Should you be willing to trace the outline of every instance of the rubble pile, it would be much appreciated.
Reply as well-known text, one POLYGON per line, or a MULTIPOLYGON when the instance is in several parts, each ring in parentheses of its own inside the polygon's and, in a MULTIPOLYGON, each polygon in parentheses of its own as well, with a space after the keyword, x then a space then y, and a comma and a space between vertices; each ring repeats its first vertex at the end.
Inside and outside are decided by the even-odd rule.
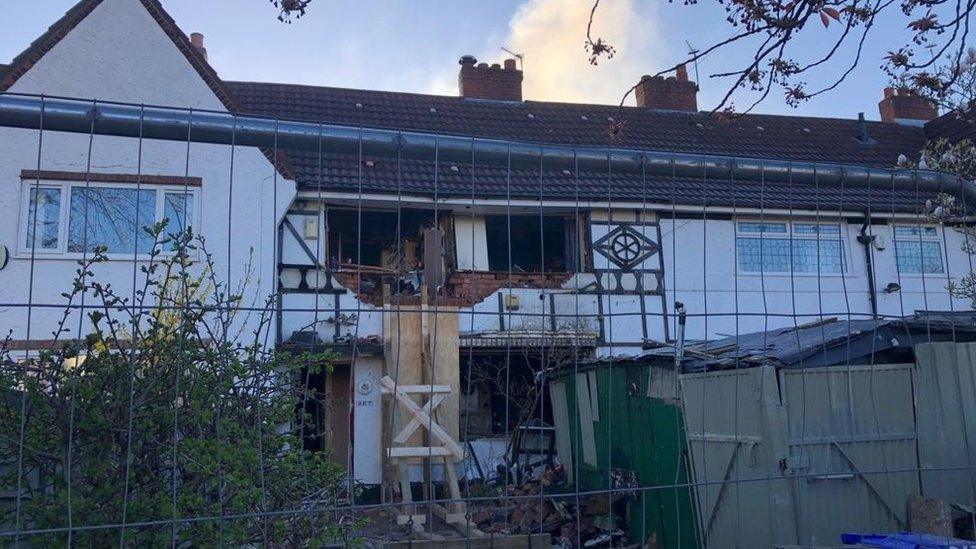
POLYGON ((499 535, 535 534, 550 534, 554 543, 567 549, 582 547, 617 547, 626 545, 623 528, 622 506, 618 505, 629 497, 626 493, 579 495, 564 491, 555 481, 559 474, 548 468, 540 479, 527 481, 521 485, 507 485, 502 490, 504 495, 494 499, 481 500, 471 508, 471 521, 484 533, 499 535))

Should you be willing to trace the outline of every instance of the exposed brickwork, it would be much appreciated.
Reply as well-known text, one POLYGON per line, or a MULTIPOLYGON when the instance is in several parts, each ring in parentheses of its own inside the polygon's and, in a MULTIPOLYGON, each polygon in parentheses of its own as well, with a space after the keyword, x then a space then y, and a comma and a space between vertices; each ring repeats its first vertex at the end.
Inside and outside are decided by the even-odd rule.
POLYGON ((688 80, 687 71, 683 65, 678 68, 674 77, 667 77, 659 76, 653 77, 646 75, 642 77, 635 91, 637 106, 645 108, 660 110, 670 110, 694 112, 698 112, 697 101, 697 95, 698 87, 696 83, 688 80))
POLYGON ((883 122, 896 122, 900 120, 929 121, 938 117, 937 107, 929 100, 914 93, 910 90, 893 88, 884 88, 884 97, 878 104, 879 112, 883 122))
MULTIPOLYGON (((452 272, 448 278, 444 295, 432 296, 431 304, 445 306, 468 307, 480 302, 500 289, 508 287, 515 288, 560 288, 572 277, 572 273, 518 273, 475 271, 452 272)), ((333 275, 343 287, 357 294, 357 298, 365 303, 377 306, 382 305, 382 275, 364 274, 361 278, 370 280, 373 289, 369 294, 360 293, 359 276, 356 272, 338 272, 333 275)), ((391 303, 404 305, 419 304, 420 298, 416 295, 408 296, 392 296, 391 303)))
POLYGON ((452 273, 448 279, 448 287, 454 296, 467 300, 471 304, 481 302, 490 295, 502 288, 559 288, 572 277, 572 273, 553 273, 549 274, 533 273, 521 273, 493 272, 465 271, 452 273))
POLYGON ((77 181, 87 182, 128 183, 137 184, 183 186, 198 187, 202 186, 202 179, 198 177, 168 176, 163 175, 88 173, 83 172, 22 170, 20 179, 30 180, 77 181))
POLYGON ((460 61, 461 67, 458 78, 460 96, 467 98, 486 99, 510 101, 522 101, 522 88, 523 72, 517 69, 514 58, 506 60, 504 67, 497 64, 489 65, 485 63, 477 64, 476 59, 470 56, 464 56, 460 61))

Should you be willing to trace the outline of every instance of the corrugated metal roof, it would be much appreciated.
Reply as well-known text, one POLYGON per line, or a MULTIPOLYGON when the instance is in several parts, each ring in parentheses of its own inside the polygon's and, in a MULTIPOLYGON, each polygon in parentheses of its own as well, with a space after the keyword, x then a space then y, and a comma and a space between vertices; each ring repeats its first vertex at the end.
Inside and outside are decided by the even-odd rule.
MULTIPOLYGON (((862 364, 873 356, 878 364, 884 361, 883 353, 908 353, 918 343, 946 341, 976 341, 976 312, 924 312, 909 317, 889 319, 839 320, 832 318, 814 323, 768 331, 745 334, 704 343, 686 345, 683 364, 685 371, 744 368, 765 364, 791 368, 862 364)), ((674 364, 674 347, 664 346, 624 361, 652 362, 659 366, 670 367, 674 364)))

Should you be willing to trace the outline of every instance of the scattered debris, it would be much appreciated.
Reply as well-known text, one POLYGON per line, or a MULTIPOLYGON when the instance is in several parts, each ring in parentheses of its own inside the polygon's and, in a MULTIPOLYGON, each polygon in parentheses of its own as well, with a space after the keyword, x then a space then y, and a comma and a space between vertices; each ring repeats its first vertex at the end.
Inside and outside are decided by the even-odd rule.
POLYGON ((635 480, 632 473, 614 469, 615 486, 622 488, 622 492, 604 493, 587 496, 578 496, 567 490, 565 473, 562 464, 546 465, 538 477, 522 483, 491 487, 483 484, 477 488, 481 496, 489 495, 488 490, 492 490, 497 499, 483 499, 471 504, 471 520, 482 532, 492 535, 549 534, 555 544, 567 549, 587 547, 614 547, 627 544, 622 527, 625 519, 618 511, 623 508, 618 504, 630 498, 629 490, 635 480))

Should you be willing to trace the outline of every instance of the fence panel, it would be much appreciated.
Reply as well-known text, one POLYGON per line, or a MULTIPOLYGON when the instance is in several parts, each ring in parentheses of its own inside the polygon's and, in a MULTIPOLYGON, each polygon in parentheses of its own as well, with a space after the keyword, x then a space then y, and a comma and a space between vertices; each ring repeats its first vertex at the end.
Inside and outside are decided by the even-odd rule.
POLYGON ((976 345, 969 343, 923 343, 916 347, 917 362, 916 377, 916 408, 918 427, 921 486, 924 495, 954 502, 976 502, 976 472, 972 469, 976 456, 976 345))

